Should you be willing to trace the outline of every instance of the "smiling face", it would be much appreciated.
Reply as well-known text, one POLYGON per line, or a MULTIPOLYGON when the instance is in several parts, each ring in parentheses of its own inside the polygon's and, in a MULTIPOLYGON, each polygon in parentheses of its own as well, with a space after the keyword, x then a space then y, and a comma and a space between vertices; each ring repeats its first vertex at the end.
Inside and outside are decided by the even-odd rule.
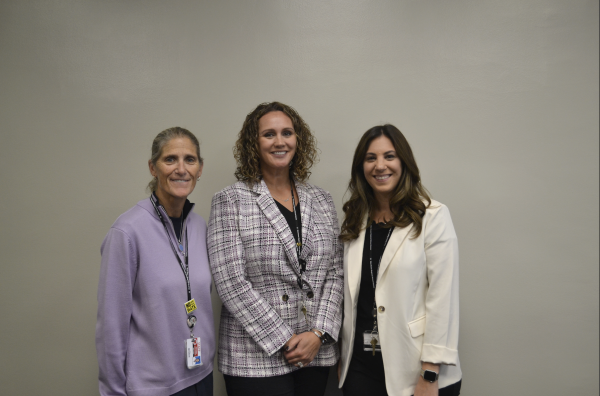
POLYGON ((273 111, 266 114, 259 119, 258 126, 258 137, 259 153, 262 172, 276 172, 283 169, 287 169, 296 152, 297 143, 297 139, 291 119, 284 113, 280 111, 273 111))
POLYGON ((197 178, 199 178, 202 172, 202 165, 199 160, 197 153, 197 148, 193 142, 187 137, 178 137, 170 140, 163 148, 160 156, 154 165, 150 160, 149 163, 150 173, 157 179, 157 183, 155 192, 160 202, 164 204, 168 204, 185 202, 185 200, 194 189, 197 178))
POLYGON ((366 153, 363 165, 364 176, 367 182, 372 188, 374 193, 377 198, 385 198, 389 199, 400 180, 402 173, 402 167, 401 162, 391 141, 387 136, 383 135, 372 140, 366 153))

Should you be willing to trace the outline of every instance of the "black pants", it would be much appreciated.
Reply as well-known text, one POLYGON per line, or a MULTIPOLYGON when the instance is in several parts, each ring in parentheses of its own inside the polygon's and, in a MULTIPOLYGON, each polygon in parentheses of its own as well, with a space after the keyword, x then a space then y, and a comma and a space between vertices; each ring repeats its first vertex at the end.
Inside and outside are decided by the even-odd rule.
POLYGON ((213 396, 213 374, 212 371, 209 375, 199 382, 172 395, 173 396, 213 396))
MULTIPOLYGON (((379 375, 372 375, 369 370, 362 367, 362 363, 352 358, 350 365, 343 387, 343 392, 344 396, 388 396, 383 373, 376 373, 379 375)), ((439 390, 439 396, 460 396, 461 380, 459 382, 439 390)))
POLYGON ((238 377, 224 375, 225 383, 228 396, 323 396, 325 392, 330 369, 329 367, 310 367, 295 371, 289 374, 279 376, 262 378, 238 377))

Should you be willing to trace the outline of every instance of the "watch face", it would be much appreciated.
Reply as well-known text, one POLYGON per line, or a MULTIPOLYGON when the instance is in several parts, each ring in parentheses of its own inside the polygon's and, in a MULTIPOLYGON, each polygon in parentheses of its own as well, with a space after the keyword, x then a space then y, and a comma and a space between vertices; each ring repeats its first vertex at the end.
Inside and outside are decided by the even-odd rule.
POLYGON ((435 382, 437 379, 437 373, 433 372, 434 371, 425 370, 423 377, 426 380, 430 382, 435 382))

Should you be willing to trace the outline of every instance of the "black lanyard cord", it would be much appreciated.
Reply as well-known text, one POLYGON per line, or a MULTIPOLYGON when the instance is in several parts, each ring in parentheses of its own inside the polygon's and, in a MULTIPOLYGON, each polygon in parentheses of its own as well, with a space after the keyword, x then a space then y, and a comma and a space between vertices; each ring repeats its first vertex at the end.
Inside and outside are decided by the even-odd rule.
MULTIPOLYGON (((188 301, 192 300, 191 291, 191 287, 189 274, 188 253, 188 239, 187 226, 185 229, 185 239, 186 239, 184 255, 185 265, 181 259, 175 248, 171 238, 165 221, 154 200, 150 196, 150 200, 164 228, 170 243, 171 248, 184 274, 186 280, 188 301)), ((182 225, 182 233, 183 231, 183 223, 182 225)))
MULTIPOLYGON (((388 243, 394 227, 390 227, 383 248, 382 253, 379 260, 376 273, 374 274, 373 270, 372 247, 373 239, 372 232, 373 224, 371 223, 369 231, 370 236, 369 243, 370 241, 369 260, 373 287, 374 293, 376 289, 377 279, 383 255, 386 247, 388 243)), ((377 331, 377 305, 375 295, 374 297, 373 308, 372 312, 374 323, 373 332, 377 331)))
POLYGON ((301 289, 303 288, 303 282, 302 277, 306 269, 306 261, 300 258, 302 250, 302 230, 301 219, 299 222, 298 215, 296 211, 296 203, 294 193, 294 186, 291 180, 290 182, 291 186, 291 192, 293 208, 294 217, 297 234, 296 250, 297 256, 300 266, 300 276, 298 279, 298 284, 301 289))
POLYGON ((370 266, 372 281, 373 288, 375 291, 379 269, 384 252, 390 238, 392 231, 394 227, 391 227, 388 232, 387 237, 384 244, 381 256, 378 263, 377 268, 375 275, 374 274, 372 261, 373 263, 372 254, 372 239, 373 241, 372 230, 373 227, 371 223, 370 230, 370 245, 369 258, 370 266))

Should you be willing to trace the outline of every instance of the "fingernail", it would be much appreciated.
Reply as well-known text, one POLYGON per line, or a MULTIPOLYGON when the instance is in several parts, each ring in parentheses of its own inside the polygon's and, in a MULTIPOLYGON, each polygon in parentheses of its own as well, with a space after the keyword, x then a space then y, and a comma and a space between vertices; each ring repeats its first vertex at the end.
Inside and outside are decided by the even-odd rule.
POLYGON ((285 350, 288 351, 289 351, 290 347, 288 346, 286 346, 285 350))

